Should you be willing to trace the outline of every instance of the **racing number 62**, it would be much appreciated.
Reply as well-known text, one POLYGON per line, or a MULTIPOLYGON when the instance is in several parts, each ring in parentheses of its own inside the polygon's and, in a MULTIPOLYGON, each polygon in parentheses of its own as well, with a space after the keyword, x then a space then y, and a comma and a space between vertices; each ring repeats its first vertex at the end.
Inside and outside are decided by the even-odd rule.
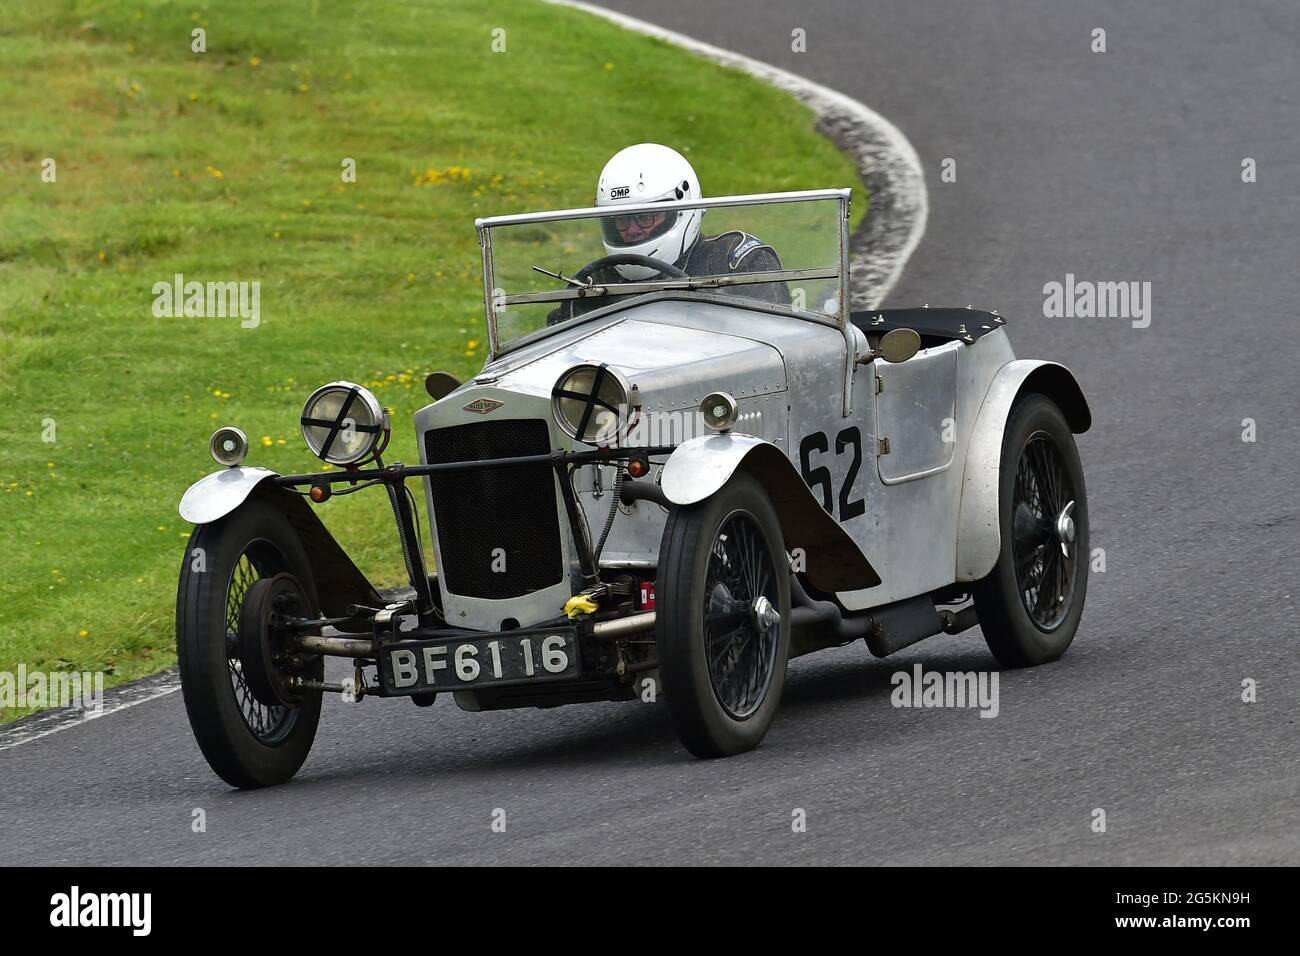
MULTIPOLYGON (((862 461, 862 443, 860 429, 856 426, 851 426, 840 431, 835 438, 835 455, 840 455, 850 446, 854 452, 838 496, 839 512, 838 518, 842 523, 866 512, 863 498, 849 499, 862 461)), ((808 435, 800 442, 799 451, 802 477, 810 488, 820 488, 823 508, 834 516, 833 502, 833 482, 830 470, 826 465, 811 466, 811 457, 814 452, 825 453, 829 451, 829 439, 825 432, 816 432, 808 435)))

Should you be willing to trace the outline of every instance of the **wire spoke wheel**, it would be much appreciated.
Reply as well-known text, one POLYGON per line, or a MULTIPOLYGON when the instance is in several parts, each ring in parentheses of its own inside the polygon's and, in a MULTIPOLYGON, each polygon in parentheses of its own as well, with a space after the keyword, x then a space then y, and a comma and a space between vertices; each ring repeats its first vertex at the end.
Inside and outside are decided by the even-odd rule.
POLYGON ((284 653, 281 616, 318 616, 320 610, 311 560, 288 513, 303 503, 268 490, 253 493, 236 510, 214 521, 196 526, 187 546, 178 581, 176 626, 178 666, 187 716, 198 746, 214 772, 234 788, 255 788, 281 784, 293 777, 308 756, 319 724, 322 702, 320 691, 292 693, 286 678, 291 674, 312 681, 324 680, 324 657, 284 653), (277 608, 280 594, 290 594, 281 613, 277 608))
POLYGON ((1013 491, 1013 553, 1017 587, 1025 610, 1035 625, 1043 631, 1050 631, 1059 626, 1068 613, 1078 572, 1079 553, 1072 540, 1063 540, 1060 530, 1069 519, 1069 509, 1073 508, 1074 492, 1067 469, 1055 442, 1047 433, 1039 431, 1030 436, 1019 457, 1013 491))
POLYGON ((657 573, 658 603, 654 632, 661 682, 672 720, 685 747, 697 757, 710 758, 730 756, 754 749, 764 738, 780 705, 786 676, 790 638, 790 568, 779 518, 764 486, 750 474, 738 474, 712 495, 699 503, 671 508, 665 527, 657 573))
POLYGON ((267 745, 274 745, 285 737, 291 728, 295 713, 294 709, 282 706, 269 706, 257 700, 244 676, 237 645, 237 635, 241 610, 249 588, 258 580, 275 574, 285 562, 275 560, 274 548, 263 542, 254 542, 241 554, 233 567, 227 589, 226 610, 226 637, 227 659, 231 685, 240 714, 250 732, 261 742, 267 745))
POLYGON ((734 719, 745 719, 760 706, 773 674, 777 645, 778 628, 769 622, 761 625, 755 612, 763 599, 770 608, 778 602, 774 562, 753 517, 743 512, 735 512, 724 521, 712 545, 706 575, 703 629, 710 682, 720 704, 734 719))
POLYGON ((1088 509, 1084 477, 1070 422, 1055 401, 1040 393, 1028 393, 1015 400, 1004 427, 998 482, 998 557, 991 570, 972 587, 975 606, 986 643, 1000 664, 1007 667, 1035 666, 1059 659, 1070 645, 1078 629, 1086 599, 1089 553, 1088 509))

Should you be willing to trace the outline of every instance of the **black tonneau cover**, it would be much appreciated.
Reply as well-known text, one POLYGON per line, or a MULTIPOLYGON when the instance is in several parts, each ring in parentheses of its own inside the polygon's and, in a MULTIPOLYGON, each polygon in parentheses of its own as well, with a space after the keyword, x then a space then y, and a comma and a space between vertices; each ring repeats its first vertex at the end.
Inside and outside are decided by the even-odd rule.
POLYGON ((853 312, 850 317, 852 323, 865 333, 879 335, 898 328, 911 328, 920 334, 926 347, 957 339, 971 345, 984 335, 1005 324, 1005 319, 994 313, 968 308, 922 308, 887 309, 853 312))

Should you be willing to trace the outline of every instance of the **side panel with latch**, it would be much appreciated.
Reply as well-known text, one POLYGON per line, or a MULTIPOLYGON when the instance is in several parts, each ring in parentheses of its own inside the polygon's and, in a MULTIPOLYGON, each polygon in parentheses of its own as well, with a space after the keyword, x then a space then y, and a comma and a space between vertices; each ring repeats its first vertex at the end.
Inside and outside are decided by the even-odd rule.
POLYGON ((964 347, 960 342, 950 342, 938 347, 922 351, 908 361, 896 364, 875 362, 877 421, 878 425, 877 462, 881 480, 887 485, 929 476, 951 465, 956 447, 956 392, 958 351, 964 347))

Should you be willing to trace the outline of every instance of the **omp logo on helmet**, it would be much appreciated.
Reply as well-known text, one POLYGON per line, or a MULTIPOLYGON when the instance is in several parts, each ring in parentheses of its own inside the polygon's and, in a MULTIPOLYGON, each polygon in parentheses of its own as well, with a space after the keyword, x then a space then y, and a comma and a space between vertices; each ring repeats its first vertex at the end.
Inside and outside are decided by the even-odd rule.
POLYGON ((626 186, 622 186, 618 187, 611 187, 610 194, 611 199, 618 199, 627 197, 630 193, 630 187, 626 186))
POLYGON ((481 414, 487 414, 504 405, 499 401, 485 398, 481 398, 464 405, 463 410, 481 414))

